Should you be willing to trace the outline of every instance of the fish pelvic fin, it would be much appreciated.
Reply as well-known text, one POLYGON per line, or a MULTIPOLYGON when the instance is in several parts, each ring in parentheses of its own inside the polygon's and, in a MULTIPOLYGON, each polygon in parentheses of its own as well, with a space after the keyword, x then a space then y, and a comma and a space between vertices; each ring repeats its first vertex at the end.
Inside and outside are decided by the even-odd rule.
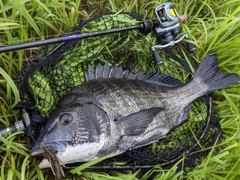
POLYGON ((218 66, 218 59, 216 54, 212 55, 208 54, 204 59, 195 73, 193 79, 200 79, 201 83, 208 86, 205 93, 209 93, 218 90, 223 89, 227 87, 240 81, 240 77, 236 74, 229 73, 225 74, 220 73, 218 66))
POLYGON ((154 118, 159 112, 164 110, 164 108, 157 107, 153 107, 145 110, 141 110, 135 113, 133 113, 127 116, 115 121, 115 122, 117 126, 121 131, 121 135, 124 136, 136 136, 142 134, 152 121, 154 118))

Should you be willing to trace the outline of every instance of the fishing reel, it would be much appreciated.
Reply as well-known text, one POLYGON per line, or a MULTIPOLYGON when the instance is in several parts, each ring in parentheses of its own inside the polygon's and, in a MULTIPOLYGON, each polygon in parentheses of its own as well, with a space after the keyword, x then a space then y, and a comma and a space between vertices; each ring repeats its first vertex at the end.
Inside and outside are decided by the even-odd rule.
MULTIPOLYGON (((158 65, 162 63, 163 61, 156 50, 157 49, 162 49, 170 47, 172 47, 176 44, 180 42, 184 39, 190 40, 188 34, 185 34, 181 37, 179 37, 179 31, 180 23, 187 21, 188 17, 184 15, 179 16, 177 12, 173 3, 169 2, 160 5, 155 8, 155 15, 159 24, 159 26, 155 28, 155 32, 158 39, 159 44, 155 46, 152 47, 152 51, 155 64, 158 65)), ((190 52, 194 51, 196 49, 195 45, 190 43, 186 43, 186 49, 190 52)))

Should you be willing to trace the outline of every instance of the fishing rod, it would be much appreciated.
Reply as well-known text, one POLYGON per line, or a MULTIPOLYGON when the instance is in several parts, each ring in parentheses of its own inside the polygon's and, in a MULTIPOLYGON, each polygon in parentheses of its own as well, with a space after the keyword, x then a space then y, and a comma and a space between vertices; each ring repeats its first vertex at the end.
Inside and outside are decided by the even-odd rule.
MULTIPOLYGON (((50 39, 37 41, 26 43, 21 44, 13 45, 2 47, 0 47, 0 53, 24 49, 41 46, 52 44, 56 44, 57 43, 73 41, 80 40, 86 38, 98 36, 115 33, 132 30, 143 29, 151 29, 156 27, 159 26, 159 22, 156 20, 150 20, 138 24, 138 25, 129 26, 127 27, 117 28, 99 31, 92 32, 80 34, 74 34, 72 35, 59 37, 50 39)), ((184 19, 184 17, 183 17, 180 19, 184 19)))
MULTIPOLYGON (((80 40, 86 38, 97 36, 104 35, 126 31, 139 29, 140 30, 145 30, 154 29, 158 39, 159 44, 152 47, 152 52, 154 61, 156 65, 160 65, 163 61, 156 50, 157 49, 163 49, 171 47, 180 42, 184 39, 189 39, 189 36, 186 34, 179 38, 179 30, 180 23, 186 22, 189 19, 191 19, 195 16, 187 16, 183 15, 179 16, 177 12, 173 3, 168 2, 159 5, 155 9, 155 15, 157 18, 156 20, 152 20, 144 21, 136 25, 125 27, 105 30, 86 33, 80 34, 75 34, 68 36, 64 36, 56 38, 31 42, 3 47, 0 47, 0 52, 6 52, 35 47, 41 46, 58 43, 65 42, 80 40)), ((18 121, 6 128, 0 129, 0 137, 8 133, 10 134, 19 131, 23 131, 30 124, 31 120, 27 111, 23 107, 22 112, 22 120, 18 121)), ((188 51, 193 51, 195 48, 194 44, 186 43, 188 51)), ((202 17, 201 15, 195 17, 202 17)))
POLYGON ((34 47, 42 46, 46 45, 59 43, 64 42, 74 41, 79 40, 86 38, 92 37, 109 34, 125 31, 133 30, 138 29, 144 29, 153 28, 157 26, 158 26, 158 22, 155 20, 151 20, 149 21, 143 22, 137 25, 130 26, 126 27, 112 29, 99 31, 92 32, 80 34, 74 34, 72 35, 59 37, 51 39, 36 41, 33 42, 20 44, 3 47, 0 48, 0 53, 2 52, 6 52, 23 49, 34 47))
POLYGON ((167 33, 167 37, 169 37, 169 32, 173 29, 175 29, 179 27, 179 23, 181 22, 181 23, 185 22, 189 19, 194 18, 190 16, 188 17, 184 15, 179 16, 176 11, 174 5, 171 3, 165 3, 158 6, 157 7, 155 11, 156 17, 157 15, 157 20, 150 20, 139 23, 140 24, 130 26, 112 29, 105 30, 86 33, 80 34, 76 34, 49 39, 20 44, 7 46, 3 47, 0 47, 0 53, 5 52, 13 51, 17 50, 24 49, 41 46, 58 43, 65 42, 80 40, 86 38, 98 36, 115 33, 132 30, 150 29, 157 28, 157 34, 163 34, 167 33))

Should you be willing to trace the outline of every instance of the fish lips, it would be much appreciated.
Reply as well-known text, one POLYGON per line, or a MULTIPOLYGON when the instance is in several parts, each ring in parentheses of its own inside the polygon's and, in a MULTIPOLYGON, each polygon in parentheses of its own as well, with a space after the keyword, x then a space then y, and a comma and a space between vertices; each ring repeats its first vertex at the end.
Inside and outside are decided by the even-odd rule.
MULTIPOLYGON (((51 145, 55 151, 57 157, 59 157, 62 153, 66 151, 68 144, 68 142, 66 141, 57 141, 59 142, 55 142, 45 143, 43 142, 45 146, 48 150, 51 145)), ((37 157, 43 157, 44 150, 40 148, 40 143, 42 142, 36 142, 34 146, 32 147, 31 151, 31 155, 37 157)), ((43 166, 39 168, 44 168, 49 166, 48 163, 49 164, 48 162, 42 163, 45 161, 47 161, 47 159, 43 159, 43 162, 42 160, 41 164, 45 164, 47 165, 41 165, 43 166)))

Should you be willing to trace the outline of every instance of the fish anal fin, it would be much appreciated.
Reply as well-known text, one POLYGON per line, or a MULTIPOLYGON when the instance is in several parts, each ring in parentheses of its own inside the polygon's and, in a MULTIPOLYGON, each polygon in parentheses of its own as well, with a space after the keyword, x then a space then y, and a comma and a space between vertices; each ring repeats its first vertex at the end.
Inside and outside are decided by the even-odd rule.
POLYGON ((159 112, 164 110, 164 108, 158 107, 154 107, 145 110, 141 110, 135 113, 133 113, 127 116, 120 119, 115 122, 118 127, 121 131, 121 135, 124 136, 136 136, 142 134, 152 121, 154 118, 159 112))

